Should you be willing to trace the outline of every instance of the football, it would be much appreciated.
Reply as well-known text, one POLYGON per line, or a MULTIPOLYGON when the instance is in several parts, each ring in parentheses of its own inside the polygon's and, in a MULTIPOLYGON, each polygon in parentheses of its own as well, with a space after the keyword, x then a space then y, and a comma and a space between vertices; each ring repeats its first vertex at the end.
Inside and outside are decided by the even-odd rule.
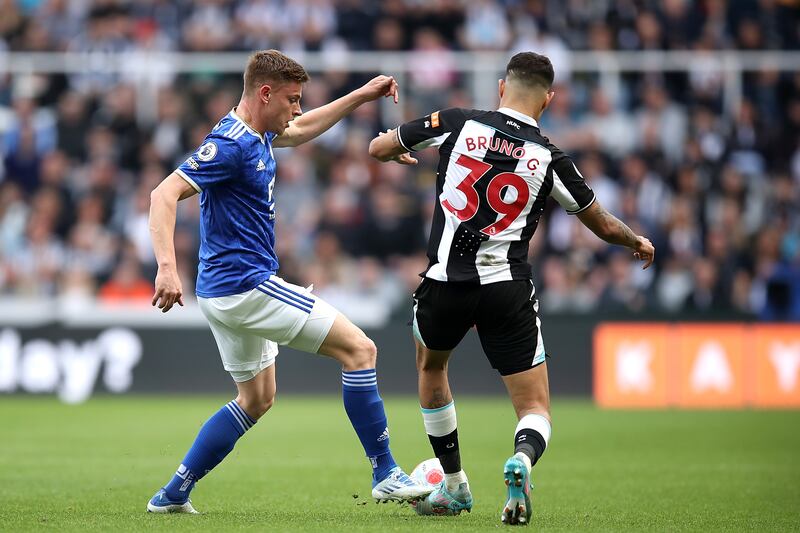
POLYGON ((422 484, 426 484, 432 487, 438 486, 444 479, 444 473, 440 461, 436 458, 432 458, 421 462, 414 469, 411 474, 412 479, 416 482, 422 484))

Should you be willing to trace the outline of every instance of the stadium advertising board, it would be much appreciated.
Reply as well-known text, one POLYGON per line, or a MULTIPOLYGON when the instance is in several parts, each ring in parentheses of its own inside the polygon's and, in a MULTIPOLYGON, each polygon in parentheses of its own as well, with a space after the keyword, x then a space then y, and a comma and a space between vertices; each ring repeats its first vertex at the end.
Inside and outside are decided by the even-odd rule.
POLYGON ((615 323, 598 325, 594 335, 594 397, 599 406, 612 408, 647 407, 712 408, 800 408, 800 325, 651 323, 615 323))
MULTIPOLYGON (((223 370, 214 337, 204 324, 189 323, 158 327, 144 320, 120 326, 115 319, 103 323, 93 320, 74 324, 56 323, 17 325, 0 324, 0 394, 23 394, 52 395, 67 403, 81 403, 96 394, 179 394, 234 393, 235 389, 229 375, 223 370)), ((406 321, 397 321, 379 329, 366 331, 380 348, 378 369, 382 388, 387 394, 415 394, 417 384, 413 342, 406 321)), ((340 367, 335 361, 282 347, 277 361, 281 394, 341 394, 340 367)), ((465 393, 504 394, 502 382, 483 356, 477 336, 471 333, 459 351, 462 363, 450 373, 465 393)), ((590 382, 587 363, 581 362, 584 372, 562 374, 561 389, 588 395, 590 382)))
POLYGON ((0 392, 19 392, 56 394, 64 403, 79 403, 89 398, 99 383, 108 391, 114 393, 123 393, 130 390, 133 380, 133 372, 142 355, 142 342, 138 334, 127 328, 113 327, 99 331, 97 335, 83 340, 66 337, 56 339, 51 336, 36 336, 24 340, 17 329, 7 328, 0 330, 0 392))

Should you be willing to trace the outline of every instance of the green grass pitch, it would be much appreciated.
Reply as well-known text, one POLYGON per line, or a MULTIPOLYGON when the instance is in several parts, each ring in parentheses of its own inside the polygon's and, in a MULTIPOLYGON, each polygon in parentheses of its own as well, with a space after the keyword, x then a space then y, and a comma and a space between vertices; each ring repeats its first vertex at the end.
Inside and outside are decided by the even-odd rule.
MULTIPOLYGON (((497 528, 504 495, 500 469, 510 451, 515 420, 506 398, 457 397, 462 458, 475 496, 474 512, 457 517, 417 517, 408 506, 374 503, 369 497, 369 468, 337 397, 283 396, 261 422, 240 442, 229 458, 198 485, 192 499, 202 516, 145 514, 147 498, 171 476, 204 419, 229 399, 222 397, 102 397, 80 406, 64 406, 49 398, 0 397, 0 531, 48 530, 113 531, 484 531, 497 528)), ((586 401, 554 399, 554 435, 550 447, 534 473, 534 528, 553 531, 614 530, 690 531, 733 530, 781 531, 800 528, 800 412, 780 411, 711 412, 600 411, 586 401)), ((414 397, 396 397, 387 400, 392 446, 398 461, 408 470, 431 454, 414 397)))

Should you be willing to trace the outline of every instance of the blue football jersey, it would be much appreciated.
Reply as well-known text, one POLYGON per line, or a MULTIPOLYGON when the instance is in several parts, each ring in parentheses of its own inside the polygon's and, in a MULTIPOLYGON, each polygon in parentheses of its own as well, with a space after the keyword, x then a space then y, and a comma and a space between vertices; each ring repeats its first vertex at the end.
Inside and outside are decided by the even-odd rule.
POLYGON ((273 197, 276 165, 270 144, 276 134, 268 133, 265 138, 249 126, 232 110, 213 129, 198 150, 176 169, 177 173, 200 193, 201 214, 199 264, 196 293, 200 297, 217 297, 241 293, 252 289, 267 279, 278 270, 278 260, 274 250, 275 203, 273 197))

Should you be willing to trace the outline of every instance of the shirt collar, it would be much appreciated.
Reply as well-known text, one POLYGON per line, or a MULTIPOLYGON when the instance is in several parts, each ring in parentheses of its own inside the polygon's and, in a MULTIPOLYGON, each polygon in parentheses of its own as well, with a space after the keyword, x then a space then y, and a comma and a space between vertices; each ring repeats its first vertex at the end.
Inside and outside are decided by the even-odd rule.
POLYGON ((530 116, 510 108, 506 107, 501 107, 497 111, 504 114, 515 118, 518 120, 538 128, 538 123, 534 118, 530 116))
POLYGON ((255 130, 240 117, 236 112, 236 108, 235 107, 230 111, 229 115, 234 119, 240 123, 252 134, 256 136, 260 139, 263 144, 264 142, 264 136, 255 130))

